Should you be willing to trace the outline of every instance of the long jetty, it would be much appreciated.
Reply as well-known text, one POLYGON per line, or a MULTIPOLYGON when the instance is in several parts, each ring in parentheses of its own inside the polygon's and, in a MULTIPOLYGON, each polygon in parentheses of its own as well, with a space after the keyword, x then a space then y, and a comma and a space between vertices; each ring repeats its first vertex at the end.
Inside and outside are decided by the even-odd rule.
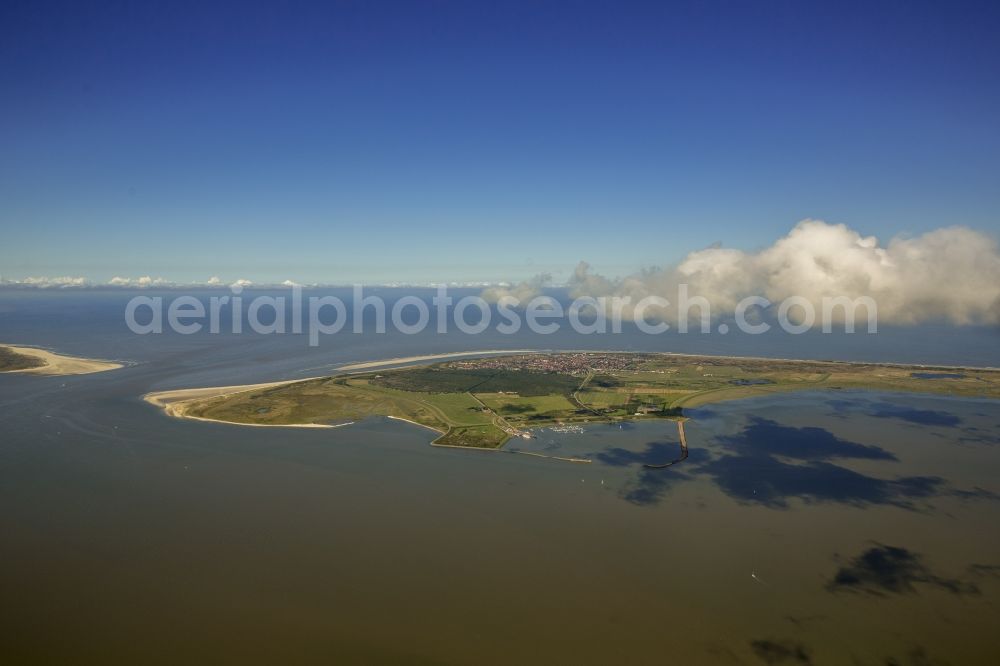
POLYGON ((681 449, 681 456, 678 458, 669 462, 661 464, 644 464, 642 467, 652 469, 661 469, 666 468, 683 461, 688 458, 688 447, 686 439, 684 424, 684 420, 678 420, 677 423, 679 437, 681 449))

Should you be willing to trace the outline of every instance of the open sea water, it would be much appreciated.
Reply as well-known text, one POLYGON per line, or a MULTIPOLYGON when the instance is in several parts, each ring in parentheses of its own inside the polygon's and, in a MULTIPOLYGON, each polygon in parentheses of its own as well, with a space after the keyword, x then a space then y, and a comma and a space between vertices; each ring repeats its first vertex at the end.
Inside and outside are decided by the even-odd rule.
MULTIPOLYGON (((665 470, 643 468, 678 457, 675 424, 661 421, 589 426, 576 433, 545 429, 517 448, 594 460, 589 466, 512 454, 431 448, 427 430, 379 418, 332 430, 253 428, 171 419, 140 399, 146 391, 298 378, 333 372, 344 363, 425 354, 491 349, 612 349, 1000 367, 997 329, 932 326, 881 330, 877 335, 687 334, 552 335, 340 333, 310 348, 304 335, 133 335, 124 324, 124 303, 139 291, 0 291, 0 342, 36 345, 73 355, 126 361, 122 370, 74 378, 0 374, 0 660, 4 663, 207 663, 626 664, 1000 664, 1000 481, 1000 402, 858 391, 819 391, 715 404, 689 411, 689 459, 665 470)), ((389 300, 414 290, 380 290, 389 300)))

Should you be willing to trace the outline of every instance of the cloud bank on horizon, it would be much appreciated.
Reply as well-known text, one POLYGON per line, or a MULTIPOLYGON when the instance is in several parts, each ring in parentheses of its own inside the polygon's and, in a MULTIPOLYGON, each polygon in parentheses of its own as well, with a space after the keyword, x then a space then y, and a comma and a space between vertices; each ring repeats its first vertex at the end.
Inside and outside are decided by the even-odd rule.
MULTIPOLYGON (((632 300, 622 311, 624 318, 635 318, 634 304, 651 295, 665 298, 673 304, 668 308, 650 308, 644 313, 673 322, 679 286, 686 283, 690 297, 706 297, 714 314, 733 312, 740 301, 749 296, 763 296, 773 303, 795 296, 807 299, 819 313, 824 298, 872 298, 877 304, 879 322, 906 325, 942 319, 958 325, 1000 323, 1000 250, 994 238, 963 226, 941 228, 913 238, 896 237, 883 247, 874 236, 864 236, 843 224, 806 219, 768 247, 752 252, 714 246, 691 253, 675 266, 645 270, 623 278, 609 278, 593 273, 588 262, 579 263, 569 285, 572 297, 628 297, 632 300)), ((494 302, 507 295, 523 301, 541 293, 544 276, 511 288, 486 289, 484 297, 494 302)))
MULTIPOLYGON (((183 287, 198 288, 224 288, 257 286, 254 282, 241 278, 229 283, 214 275, 204 282, 180 282, 147 275, 136 278, 116 276, 105 282, 97 282, 83 276, 33 276, 20 279, 0 279, 0 286, 23 287, 30 287, 46 289, 57 288, 86 288, 103 287, 141 289, 154 288, 179 288, 183 287)), ((287 280, 279 284, 267 284, 259 286, 292 286, 297 283, 287 280)))
MULTIPOLYGON (((626 319, 636 318, 635 304, 652 295, 670 301, 672 306, 647 308, 643 314, 648 318, 677 321, 676 305, 680 286, 686 284, 689 296, 707 299, 713 316, 732 314, 739 302, 750 296, 761 296, 776 304, 790 297, 804 298, 820 313, 824 298, 872 298, 877 305, 879 323, 910 324, 941 320, 957 324, 1000 324, 1000 247, 992 236, 963 226, 944 227, 915 237, 897 236, 883 246, 874 236, 864 236, 847 226, 807 218, 769 246, 754 252, 716 246, 692 252, 674 266, 644 270, 622 278, 597 275, 586 262, 580 261, 567 285, 573 298, 629 297, 621 312, 626 319)), ((279 283, 258 283, 242 278, 232 281, 213 276, 202 282, 181 283, 149 275, 135 278, 117 276, 101 284, 82 277, 35 277, 0 281, 3 286, 47 288, 115 287, 120 288, 277 288, 334 286, 318 284, 303 285, 288 279, 279 283)), ((551 274, 545 273, 518 284, 440 283, 456 287, 486 287, 481 295, 492 303, 506 296, 516 298, 523 305, 553 283, 551 274)), ((400 284, 396 286, 441 286, 437 284, 400 284)))

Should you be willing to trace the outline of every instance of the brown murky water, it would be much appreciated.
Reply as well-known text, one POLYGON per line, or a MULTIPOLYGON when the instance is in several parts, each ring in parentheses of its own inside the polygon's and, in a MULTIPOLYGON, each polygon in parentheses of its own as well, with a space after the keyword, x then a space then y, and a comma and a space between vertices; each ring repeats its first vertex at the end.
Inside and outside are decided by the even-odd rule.
POLYGON ((676 428, 665 422, 590 427, 583 433, 542 432, 526 446, 550 452, 588 454, 591 466, 514 455, 431 449, 423 430, 381 420, 335 431, 276 431, 171 420, 132 399, 112 380, 84 391, 35 380, 35 395, 4 395, 5 438, 12 437, 0 465, 3 652, 8 663, 52 661, 175 663, 181 660, 302 661, 353 663, 920 663, 925 657, 959 664, 996 663, 1000 560, 998 484, 1000 411, 995 403, 877 395, 820 393, 715 405, 696 412, 688 427, 691 458, 668 470, 642 470, 641 465, 676 452, 676 428))
MULTIPOLYGON (((348 347, 306 352, 301 340, 187 338, 140 339, 120 333, 120 302, 79 302, 57 294, 59 308, 17 301, 0 322, 3 338, 57 344, 67 353, 142 360, 142 365, 84 378, 0 376, 0 663, 57 663, 716 664, 1000 664, 1000 500, 1000 403, 838 392, 793 395, 708 406, 696 411, 687 429, 691 457, 668 470, 642 470, 678 455, 674 424, 653 421, 626 427, 594 426, 579 434, 544 431, 521 448, 593 458, 589 466, 519 455, 432 449, 426 431, 397 422, 374 421, 332 431, 243 428, 168 419, 137 397, 149 390, 270 380, 321 373, 339 362, 502 346, 503 341, 349 339, 348 347)), ((587 341, 595 347, 632 344, 617 339, 587 341)), ((534 342, 511 338, 506 344, 530 348, 534 342)))

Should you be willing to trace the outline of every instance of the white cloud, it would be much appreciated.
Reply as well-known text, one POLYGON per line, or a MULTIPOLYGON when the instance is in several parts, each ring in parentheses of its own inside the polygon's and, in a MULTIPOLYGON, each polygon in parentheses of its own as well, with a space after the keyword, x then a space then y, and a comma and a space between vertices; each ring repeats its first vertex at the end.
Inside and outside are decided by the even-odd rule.
POLYGON ((13 280, 6 283, 8 284, 43 288, 62 287, 85 287, 91 284, 87 278, 83 277, 73 277, 69 276, 51 277, 41 276, 39 277, 29 277, 19 280, 13 280))
POLYGON ((174 286, 174 283, 161 277, 153 278, 147 275, 135 279, 127 277, 116 276, 109 280, 107 286, 124 287, 133 287, 140 288, 159 287, 174 286))
POLYGON ((517 299, 523 304, 541 293, 543 288, 551 283, 553 277, 547 273, 543 273, 531 279, 512 286, 504 283, 485 289, 482 293, 482 297, 489 302, 494 303, 505 297, 513 297, 517 299))
MULTIPOLYGON (((732 311, 740 300, 749 295, 761 295, 775 303, 793 295, 805 298, 820 312, 823 297, 871 297, 878 303, 879 322, 905 324, 941 319, 957 324, 1000 323, 1000 252, 994 239, 982 233, 963 227, 942 228, 913 238, 896 237, 883 247, 875 237, 866 237, 844 225, 805 219, 772 245, 756 253, 716 247, 691 253, 675 267, 645 271, 622 279, 609 279, 592 273, 588 264, 581 262, 571 282, 573 296, 630 296, 633 304, 646 296, 655 295, 676 302, 679 284, 688 284, 690 295, 707 297, 715 314, 732 311)), ((674 318, 669 311, 658 313, 669 321, 674 318)))

